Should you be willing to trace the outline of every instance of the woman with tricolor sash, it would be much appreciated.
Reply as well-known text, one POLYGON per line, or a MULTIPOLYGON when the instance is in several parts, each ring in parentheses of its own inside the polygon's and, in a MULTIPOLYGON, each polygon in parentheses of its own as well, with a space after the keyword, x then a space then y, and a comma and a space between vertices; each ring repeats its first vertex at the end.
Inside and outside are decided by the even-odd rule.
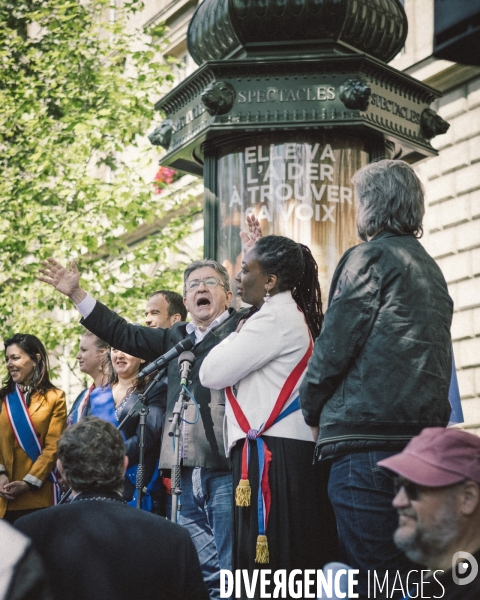
POLYGON ((314 340, 319 334, 323 318, 317 268, 314 258, 307 247, 281 236, 268 236, 261 239, 245 253, 240 273, 236 277, 238 292, 243 301, 258 309, 238 329, 212 350, 204 360, 200 373, 202 384, 213 389, 225 389, 226 403, 226 449, 232 460, 235 496, 234 568, 252 570, 264 567, 272 570, 317 569, 336 556, 336 525, 327 494, 327 474, 313 462, 315 444, 309 427, 305 424, 298 402, 298 391, 311 354, 314 340))
POLYGON ((49 378, 48 356, 44 347, 39 339, 29 334, 16 334, 5 341, 6 364, 8 372, 8 378, 0 392, 0 517, 12 523, 18 518, 39 509, 51 506, 58 501, 61 491, 55 473, 57 442, 66 426, 66 405, 64 392, 54 387, 49 378))

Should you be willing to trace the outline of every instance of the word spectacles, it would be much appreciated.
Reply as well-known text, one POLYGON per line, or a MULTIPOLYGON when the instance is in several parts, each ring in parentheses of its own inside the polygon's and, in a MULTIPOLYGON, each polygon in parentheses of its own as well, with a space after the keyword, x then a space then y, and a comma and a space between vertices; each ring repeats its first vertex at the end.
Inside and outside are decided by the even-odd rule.
POLYGON ((191 291, 197 289, 203 281, 206 287, 213 288, 217 287, 219 285, 225 287, 218 278, 214 277, 215 276, 211 276, 203 279, 194 279, 187 282, 185 286, 187 291, 191 291))
POLYGON ((403 488, 407 496, 410 501, 414 501, 418 500, 420 491, 419 490, 419 486, 413 482, 409 480, 402 478, 398 477, 394 479, 394 490, 396 494, 403 488))

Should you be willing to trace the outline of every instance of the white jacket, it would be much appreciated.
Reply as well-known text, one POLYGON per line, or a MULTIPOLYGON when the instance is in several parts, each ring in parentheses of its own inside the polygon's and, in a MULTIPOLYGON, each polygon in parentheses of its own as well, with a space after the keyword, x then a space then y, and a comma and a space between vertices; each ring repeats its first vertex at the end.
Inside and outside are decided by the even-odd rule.
MULTIPOLYGON (((200 372, 201 383, 206 387, 218 390, 231 385, 236 393, 236 397, 251 427, 257 430, 268 419, 286 379, 303 357, 309 346, 310 336, 304 316, 293 299, 291 293, 287 291, 275 295, 256 313, 248 319, 239 333, 233 333, 212 349, 204 360, 200 372)), ((310 429, 305 423, 300 409, 266 430, 264 435, 308 441, 313 441, 310 429)), ((227 454, 237 440, 245 438, 245 434, 237 424, 232 408, 226 399, 226 411, 227 429, 225 440, 227 454)), ((305 371, 300 378, 285 406, 291 403, 297 396, 305 371)))

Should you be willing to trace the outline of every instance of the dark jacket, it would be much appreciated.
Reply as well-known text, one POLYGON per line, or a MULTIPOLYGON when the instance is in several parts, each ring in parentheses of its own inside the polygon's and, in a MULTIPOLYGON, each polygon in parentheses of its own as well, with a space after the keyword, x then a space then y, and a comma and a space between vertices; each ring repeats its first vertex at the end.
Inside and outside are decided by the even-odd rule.
MULTIPOLYGON (((145 398, 145 404, 149 410, 146 420, 145 427, 144 473, 145 486, 149 483, 158 467, 162 429, 165 414, 167 397, 167 383, 165 377, 154 385, 145 398)), ((125 453, 129 460, 129 467, 138 464, 140 451, 140 415, 136 413, 127 419, 122 429, 126 438, 125 445, 125 453)), ((119 424, 124 420, 139 398, 139 392, 130 393, 118 416, 119 424)), ((132 482, 126 477, 123 496, 128 502, 132 499, 135 488, 132 482)))
POLYGON ((450 330, 453 308, 445 280, 438 266, 413 235, 397 235, 382 231, 370 241, 347 250, 334 273, 323 329, 316 343, 301 390, 300 400, 306 422, 311 426, 321 425, 318 443, 322 456, 388 446, 394 447, 405 443, 427 426, 447 426, 450 412, 448 393, 451 374, 451 341, 450 330))
POLYGON ((28 538, 3 519, 0 519, 0 599, 5 600, 52 600, 52 596, 49 590, 45 570, 41 558, 28 538))
POLYGON ((69 504, 52 507, 18 519, 14 526, 32 539, 34 545, 42 557, 55 600, 180 600, 209 600, 203 583, 197 554, 187 530, 160 517, 126 505, 118 494, 86 493, 78 496, 69 504))
MULTIPOLYGON (((203 359, 213 347, 235 330, 244 313, 230 309, 230 317, 218 326, 212 329, 199 344, 195 345, 192 351, 196 357, 196 361, 190 372, 191 384, 188 389, 196 399, 200 409, 200 417, 195 424, 185 424, 183 439, 183 465, 189 467, 204 467, 229 470, 229 463, 225 455, 223 440, 223 423, 225 411, 225 401, 222 392, 208 389, 199 384, 199 370, 203 359)), ((113 347, 150 362, 166 352, 187 336, 186 323, 182 322, 175 323, 171 329, 158 329, 129 324, 114 312, 98 302, 91 314, 81 321, 84 326, 113 347)), ((172 439, 168 435, 169 421, 180 392, 180 375, 177 360, 173 359, 168 365, 168 391, 165 427, 160 458, 160 468, 170 469, 176 460, 172 447, 172 439)), ((186 421, 193 423, 196 417, 196 407, 190 400, 185 416, 186 421)))

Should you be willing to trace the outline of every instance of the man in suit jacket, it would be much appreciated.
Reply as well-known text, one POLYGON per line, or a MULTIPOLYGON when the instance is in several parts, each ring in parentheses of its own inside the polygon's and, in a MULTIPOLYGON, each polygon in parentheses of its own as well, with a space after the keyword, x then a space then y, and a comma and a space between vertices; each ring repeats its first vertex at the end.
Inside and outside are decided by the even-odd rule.
POLYGON ((53 600, 47 582, 44 566, 37 552, 28 538, 18 531, 4 519, 0 519, 0 599, 5 600, 53 600))
MULTIPOLYGON (((229 307, 232 296, 228 271, 216 261, 207 259, 193 262, 184 272, 184 303, 192 318, 192 323, 178 322, 169 329, 142 327, 130 324, 86 293, 79 285, 80 275, 74 261, 69 271, 52 258, 43 263, 40 280, 50 284, 73 301, 82 315, 81 324, 114 347, 151 362, 189 335, 196 342, 193 351, 197 359, 190 373, 189 390, 198 404, 198 409, 193 401, 189 401, 182 426, 182 450, 181 503, 180 524, 187 527, 198 551, 204 579, 212 599, 220 597, 220 569, 232 569, 233 512, 232 501, 232 479, 224 449, 223 432, 225 401, 222 393, 202 387, 199 378, 199 370, 203 359, 211 349, 236 329, 245 311, 238 313, 229 307)), ((168 370, 168 394, 166 420, 167 425, 181 390, 177 361, 171 361, 168 370)), ((160 459, 160 468, 171 469, 175 461, 171 438, 164 434, 160 459)), ((249 222, 250 238, 242 236, 245 247, 251 246, 262 235, 258 222, 252 218, 249 222)))
POLYGON ((132 600, 139 597, 148 600, 205 600, 209 597, 203 582, 196 551, 188 534, 183 528, 160 517, 126 505, 122 497, 123 478, 128 461, 124 454, 124 441, 119 431, 111 424, 95 417, 88 417, 66 430, 58 444, 58 466, 66 482, 73 490, 73 501, 69 504, 55 506, 21 518, 15 526, 32 539, 34 545, 42 557, 55 600, 132 600))

